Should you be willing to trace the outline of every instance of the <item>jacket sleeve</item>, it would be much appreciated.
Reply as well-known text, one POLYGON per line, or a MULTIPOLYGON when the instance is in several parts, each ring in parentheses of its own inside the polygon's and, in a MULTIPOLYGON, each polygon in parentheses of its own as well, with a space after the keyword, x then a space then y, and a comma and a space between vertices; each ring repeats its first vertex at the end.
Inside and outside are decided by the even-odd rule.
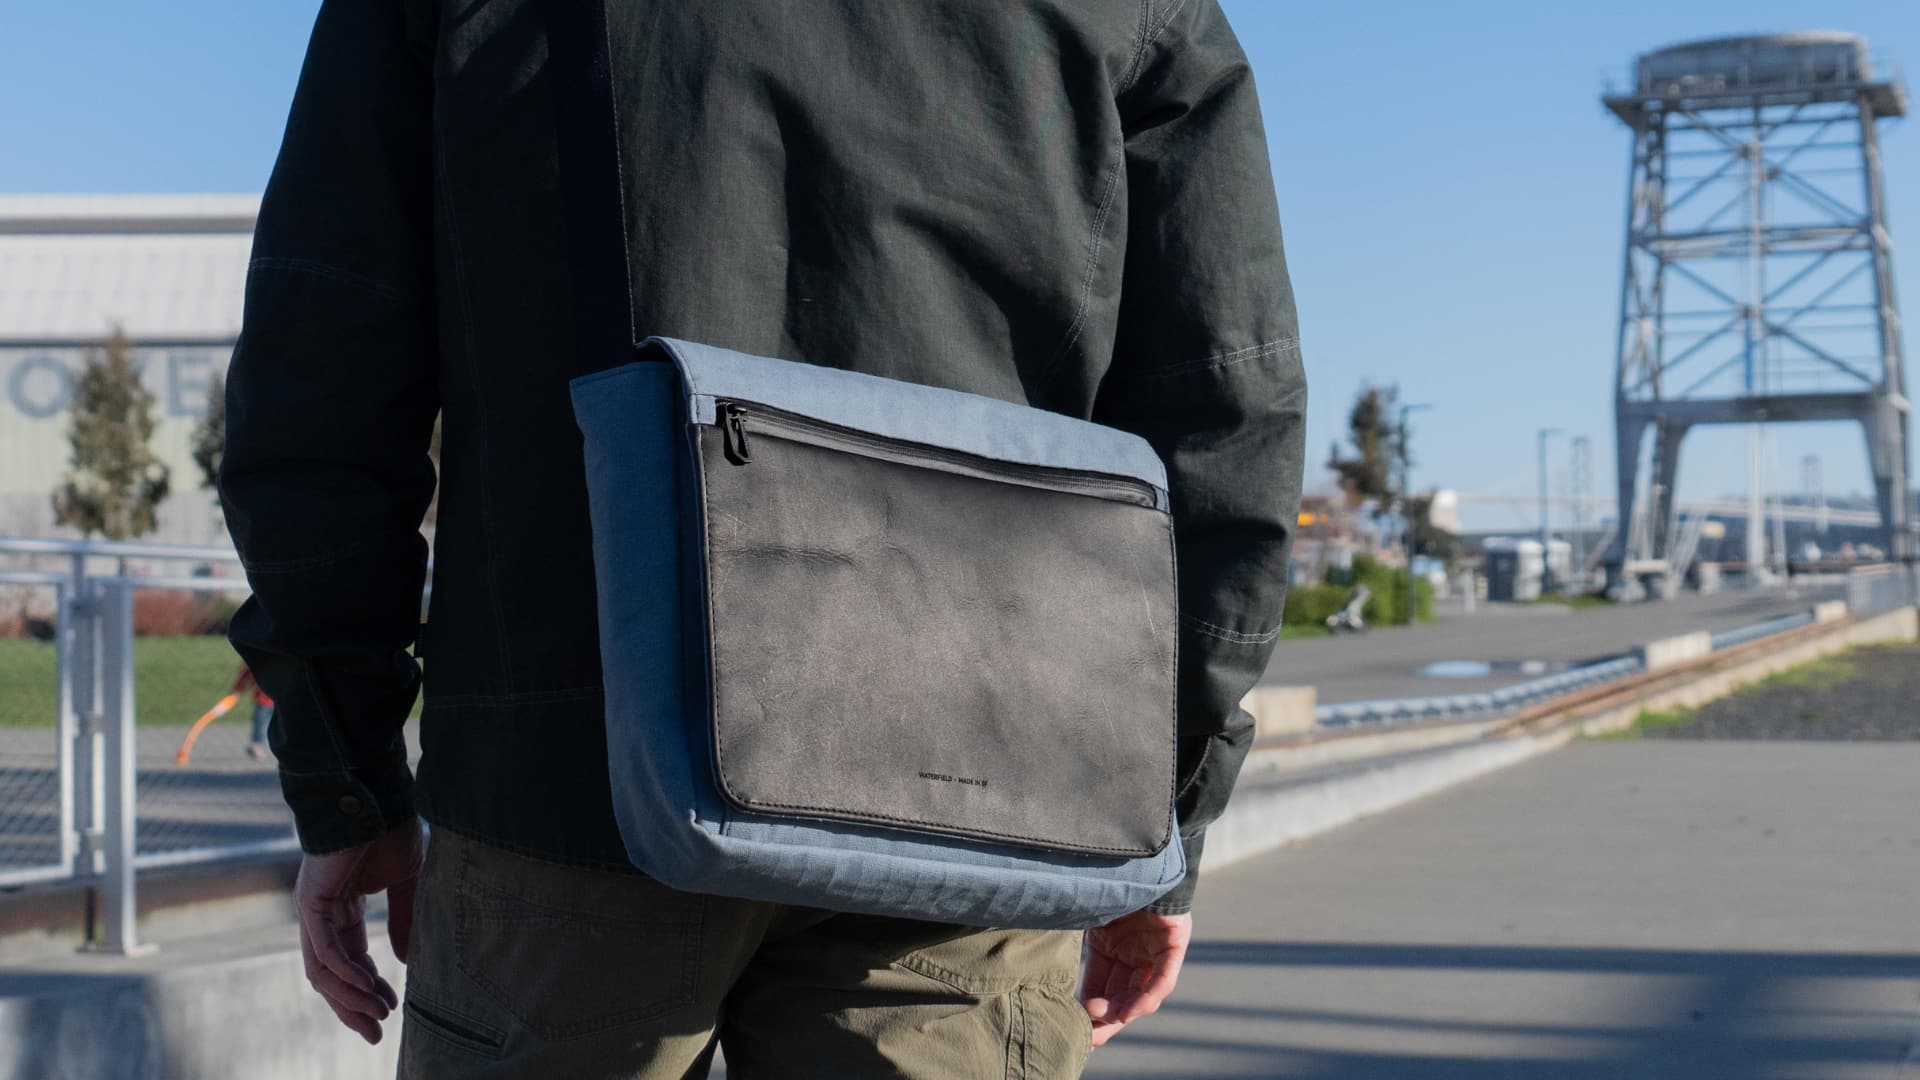
POLYGON ((229 638, 277 705, 270 738, 304 849, 318 853, 362 844, 413 818, 412 785, 402 728, 417 695, 421 672, 408 650, 417 637, 427 545, 418 529, 436 483, 427 448, 438 405, 434 338, 431 25, 417 0, 325 0, 319 12, 282 144, 261 208, 247 282, 243 324, 227 381, 227 440, 218 479, 224 510, 254 594, 231 621, 229 638))
POLYGON ((1249 65, 1216 0, 1162 0, 1149 11, 1147 38, 1117 96, 1125 137, 1126 241, 1116 352, 1096 404, 1096 419, 1139 433, 1152 443, 1168 467, 1176 540, 1181 612, 1177 705, 1180 742, 1176 808, 1189 861, 1189 878, 1153 907, 1166 914, 1190 910, 1206 826, 1221 814, 1253 737, 1252 722, 1238 704, 1263 673, 1278 637, 1303 463, 1306 389, 1265 136, 1249 65))

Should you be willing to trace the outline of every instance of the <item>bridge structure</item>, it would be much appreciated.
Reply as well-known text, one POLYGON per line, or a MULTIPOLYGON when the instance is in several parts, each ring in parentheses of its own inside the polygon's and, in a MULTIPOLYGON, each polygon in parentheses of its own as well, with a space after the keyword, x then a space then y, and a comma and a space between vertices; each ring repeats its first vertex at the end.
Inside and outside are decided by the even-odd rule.
MULTIPOLYGON (((1804 523, 1873 526, 1881 525, 1883 518, 1878 510, 1853 510, 1820 505, 1781 503, 1767 509, 1768 516, 1778 515, 1784 520, 1804 523)), ((1748 509, 1746 501, 1729 499, 1706 499, 1675 501, 1671 508, 1676 519, 1684 516, 1736 517, 1745 515, 1748 509)), ((1457 497, 1460 507, 1510 508, 1516 510, 1534 510, 1541 504, 1537 497, 1494 493, 1460 493, 1457 497)), ((1547 499, 1549 507, 1571 510, 1613 510, 1618 507, 1615 498, 1596 496, 1582 497, 1560 496, 1547 499)))
POLYGON ((1676 534, 1675 483, 1686 433, 1702 424, 1748 424, 1750 448, 1746 563, 1766 565, 1761 424, 1849 420, 1862 425, 1887 552, 1900 559, 1916 552, 1907 449, 1910 422, 1877 128, 1880 120, 1906 115, 1909 100, 1902 81, 1875 73, 1864 39, 1848 34, 1800 33, 1705 40, 1670 47, 1639 56, 1630 87, 1605 95, 1604 104, 1633 133, 1616 361, 1617 521, 1631 525, 1640 507, 1645 529, 1622 528, 1610 561, 1613 578, 1663 574, 1676 534), (1649 432, 1653 443, 1645 485, 1640 484, 1649 432))

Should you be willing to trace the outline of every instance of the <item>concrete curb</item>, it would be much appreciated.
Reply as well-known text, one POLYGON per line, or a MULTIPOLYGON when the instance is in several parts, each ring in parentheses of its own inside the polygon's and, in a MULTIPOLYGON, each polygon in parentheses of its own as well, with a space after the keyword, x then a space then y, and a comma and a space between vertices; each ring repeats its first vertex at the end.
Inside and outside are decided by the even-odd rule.
POLYGON ((1461 745, 1415 751, 1367 761, 1334 775, 1299 776, 1273 772, 1250 774, 1236 791, 1226 813, 1209 828, 1202 866, 1208 871, 1309 838, 1555 749, 1572 739, 1570 730, 1538 735, 1488 738, 1461 745))
POLYGON ((1436 726, 1432 731, 1383 732, 1365 744, 1314 746, 1259 752, 1250 760, 1226 813, 1209 828, 1202 867, 1212 870, 1286 846, 1563 746, 1577 736, 1611 733, 1628 727, 1641 710, 1700 705, 1781 670, 1857 645, 1920 638, 1920 609, 1906 608, 1858 620, 1717 669, 1678 672, 1620 700, 1606 701, 1597 708, 1573 705, 1532 718, 1516 729, 1508 720, 1475 725, 1436 726), (1349 762, 1345 769, 1325 768, 1371 751, 1381 755, 1349 762), (1448 726, 1468 737, 1450 745, 1432 745, 1454 737, 1448 726), (1507 734, 1484 734, 1488 727, 1509 726, 1507 734))
MULTIPOLYGON (((392 1076, 397 1066, 398 1012, 389 1020, 382 1044, 370 1047, 339 1024, 306 983, 291 924, 167 947, 152 956, 129 958, 77 954, 24 971, 17 967, 0 976, 0 1077, 46 1080, 158 1080, 177 1077, 199 1080, 331 1080, 342 1077, 392 1076)), ((405 969, 387 951, 383 923, 372 926, 371 950, 383 974, 400 989, 405 969)))

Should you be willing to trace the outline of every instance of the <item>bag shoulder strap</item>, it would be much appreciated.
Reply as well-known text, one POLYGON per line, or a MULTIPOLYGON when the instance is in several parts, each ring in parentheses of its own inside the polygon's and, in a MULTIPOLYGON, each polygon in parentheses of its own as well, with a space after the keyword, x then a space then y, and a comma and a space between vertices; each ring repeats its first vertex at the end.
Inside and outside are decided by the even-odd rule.
POLYGON ((559 192, 563 207, 570 294, 572 301, 576 376, 589 374, 633 360, 635 348, 622 172, 605 0, 537 0, 546 27, 548 54, 546 69, 554 113, 559 192))

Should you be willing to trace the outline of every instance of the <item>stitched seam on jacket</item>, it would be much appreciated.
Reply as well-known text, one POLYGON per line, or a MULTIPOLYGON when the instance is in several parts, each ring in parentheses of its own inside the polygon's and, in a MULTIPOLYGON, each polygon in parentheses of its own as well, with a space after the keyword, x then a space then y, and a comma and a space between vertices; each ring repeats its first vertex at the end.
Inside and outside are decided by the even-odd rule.
POLYGON ((1254 634, 1249 634, 1232 630, 1189 615, 1182 615, 1181 622, 1197 633, 1232 644, 1251 645, 1265 644, 1276 640, 1282 629, 1277 627, 1270 631, 1254 634))
POLYGON ((1118 83, 1110 86, 1111 92, 1117 96, 1131 86, 1139 71, 1150 40, 1151 0, 1140 0, 1138 26, 1136 31, 1134 45, 1127 67, 1118 83))
POLYGON ((1299 350, 1298 338, 1285 338, 1267 342, 1231 352, 1212 355, 1199 359, 1122 377, 1138 381, 1148 381, 1231 366, 1270 356, 1297 354, 1299 350))
POLYGON ((1173 0, 1156 24, 1150 21, 1151 0, 1141 0, 1141 33, 1127 74, 1115 92, 1119 95, 1131 90, 1144 70, 1145 55, 1176 16, 1184 9, 1188 0, 1173 0))
POLYGON ((506 630, 507 624, 498 586, 499 570, 493 533, 494 510, 492 502, 490 468, 490 440, 485 422, 486 410, 475 358, 474 330, 470 316, 472 305, 464 264, 461 238, 443 141, 436 135, 434 169, 445 221, 450 264, 456 297, 461 343, 475 415, 472 427, 479 451, 476 473, 482 559, 485 566, 486 602, 493 615, 495 640, 505 685, 514 686, 514 670, 506 630))
POLYGON ((1049 383, 1060 363, 1076 344, 1084 329, 1091 300, 1091 294, 1098 272, 1106 225, 1116 198, 1120 180, 1124 170, 1124 143, 1123 139, 1119 156, 1108 168, 1105 186, 1092 227, 1080 296, 1064 339, 1049 359, 1041 374, 1040 382, 1043 386, 1049 383))
POLYGON ((248 269, 304 273, 354 286, 397 305, 407 304, 411 299, 405 292, 377 280, 318 261, 285 256, 263 256, 250 259, 248 269))
MULTIPOLYGON (((1044 387, 1049 384, 1062 359, 1073 349, 1084 330, 1104 243, 1104 234, 1125 168, 1125 136, 1123 131, 1116 133, 1119 153, 1107 172, 1105 186, 1096 211, 1079 300, 1063 341, 1049 358, 1039 374, 1039 384, 1044 387)), ((1149 23, 1151 0, 1142 0, 1141 32, 1121 86, 1113 92, 1117 95, 1127 92, 1143 71, 1146 52, 1184 6, 1187 0, 1175 0, 1156 26, 1149 23)))
MULTIPOLYGON (((1194 770, 1184 785, 1178 785, 1176 792, 1176 800, 1191 790, 1198 781, 1210 758, 1215 739, 1211 734, 1204 737, 1200 759, 1196 762, 1194 770)), ((1183 840, 1190 834, 1182 832, 1179 837, 1183 840)))
MULTIPOLYGON (((1142 44, 1140 66, 1134 73, 1135 80, 1144 72, 1144 58, 1146 53, 1171 23, 1186 6, 1187 0, 1173 0, 1157 24, 1152 26, 1146 39, 1142 44)), ((1126 88, 1131 89, 1131 81, 1126 88)))
POLYGON ((302 679, 307 695, 312 702, 319 727, 325 732, 340 766, 339 771, 345 773, 351 782, 374 796, 371 801, 375 804, 372 808, 384 823, 385 819, 384 808, 380 806, 378 796, 373 793, 371 785, 353 774, 353 763, 346 751, 332 722, 331 711, 325 707, 325 700, 321 695, 314 679, 312 660, 302 660, 300 664, 302 679))
POLYGON ((376 537, 354 542, 328 553, 289 559, 257 561, 243 560, 243 566, 248 574, 281 574, 299 572, 341 563, 379 545, 381 539, 376 537))

